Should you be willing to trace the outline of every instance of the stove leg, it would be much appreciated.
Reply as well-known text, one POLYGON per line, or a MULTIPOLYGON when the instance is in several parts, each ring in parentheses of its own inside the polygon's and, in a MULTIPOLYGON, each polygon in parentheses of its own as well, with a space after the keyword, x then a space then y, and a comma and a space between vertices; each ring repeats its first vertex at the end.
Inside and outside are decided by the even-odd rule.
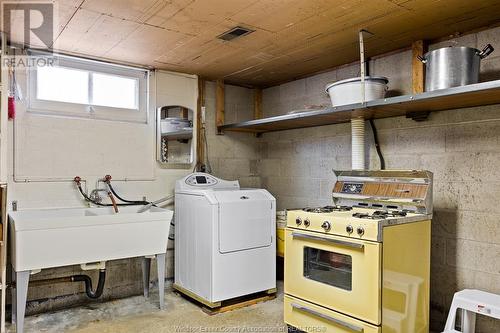
POLYGON ((28 286, 30 275, 30 271, 23 271, 19 272, 16 272, 16 315, 17 313, 16 320, 16 333, 22 333, 24 329, 24 320, 26 305, 28 286))
POLYGON ((144 297, 148 298, 149 296, 149 292, 150 272, 150 267, 151 259, 146 257, 142 258, 142 269, 143 281, 144 297))
POLYGON ((158 280, 159 297, 160 305, 160 309, 163 310, 164 308, 164 295, 165 273, 165 257, 166 257, 165 253, 161 254, 157 254, 156 257, 157 262, 158 280))

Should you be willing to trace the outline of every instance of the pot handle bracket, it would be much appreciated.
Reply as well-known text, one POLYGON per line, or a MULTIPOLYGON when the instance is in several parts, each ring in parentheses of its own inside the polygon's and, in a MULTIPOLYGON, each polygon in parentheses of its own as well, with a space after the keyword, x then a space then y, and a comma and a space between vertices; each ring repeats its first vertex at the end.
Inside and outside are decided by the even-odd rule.
POLYGON ((486 58, 487 56, 491 54, 494 50, 493 46, 491 44, 487 44, 478 54, 478 56, 482 59, 486 58))
POLYGON ((427 63, 427 59, 426 58, 419 55, 417 55, 416 58, 421 61, 421 62, 425 64, 427 63))

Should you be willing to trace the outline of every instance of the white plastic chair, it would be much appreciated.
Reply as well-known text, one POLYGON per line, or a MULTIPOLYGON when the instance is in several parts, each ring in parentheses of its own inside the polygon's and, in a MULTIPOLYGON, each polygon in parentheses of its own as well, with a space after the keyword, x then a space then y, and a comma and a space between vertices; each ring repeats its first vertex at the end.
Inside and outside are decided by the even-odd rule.
POLYGON ((490 293, 478 290, 466 289, 455 293, 445 327, 443 333, 475 333, 476 314, 480 314, 498 319, 500 319, 500 295, 490 293), (458 308, 462 311, 461 324, 461 331, 455 330, 456 317, 458 308))

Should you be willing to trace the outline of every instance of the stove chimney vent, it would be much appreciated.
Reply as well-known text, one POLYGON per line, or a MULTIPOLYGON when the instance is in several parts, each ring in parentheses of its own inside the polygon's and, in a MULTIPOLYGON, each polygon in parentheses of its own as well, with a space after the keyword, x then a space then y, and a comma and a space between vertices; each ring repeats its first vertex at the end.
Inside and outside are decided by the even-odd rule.
POLYGON ((351 119, 352 145, 352 170, 365 170, 365 120, 361 118, 351 119))

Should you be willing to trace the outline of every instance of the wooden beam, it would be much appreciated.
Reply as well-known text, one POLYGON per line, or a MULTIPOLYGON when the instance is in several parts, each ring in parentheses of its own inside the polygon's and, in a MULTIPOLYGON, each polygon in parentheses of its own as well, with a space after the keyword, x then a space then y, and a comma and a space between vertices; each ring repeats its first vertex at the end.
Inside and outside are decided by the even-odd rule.
POLYGON ((254 91, 254 119, 259 119, 263 118, 262 101, 262 89, 258 88, 255 88, 254 91))
POLYGON ((189 109, 185 107, 180 107, 182 115, 181 114, 182 118, 187 119, 189 118, 189 109))
POLYGON ((423 57, 426 51, 426 43, 422 40, 417 40, 412 45, 412 90, 414 94, 418 94, 424 92, 425 78, 425 65, 417 57, 423 57))
POLYGON ((225 121, 225 95, 224 80, 217 80, 216 83, 216 122, 217 134, 224 134, 219 129, 219 127, 224 125, 225 121))
POLYGON ((205 105, 205 79, 198 77, 198 95, 197 106, 196 121, 197 125, 196 130, 196 167, 197 171, 201 171, 201 167, 205 160, 205 144, 204 127, 202 113, 203 108, 205 105))

